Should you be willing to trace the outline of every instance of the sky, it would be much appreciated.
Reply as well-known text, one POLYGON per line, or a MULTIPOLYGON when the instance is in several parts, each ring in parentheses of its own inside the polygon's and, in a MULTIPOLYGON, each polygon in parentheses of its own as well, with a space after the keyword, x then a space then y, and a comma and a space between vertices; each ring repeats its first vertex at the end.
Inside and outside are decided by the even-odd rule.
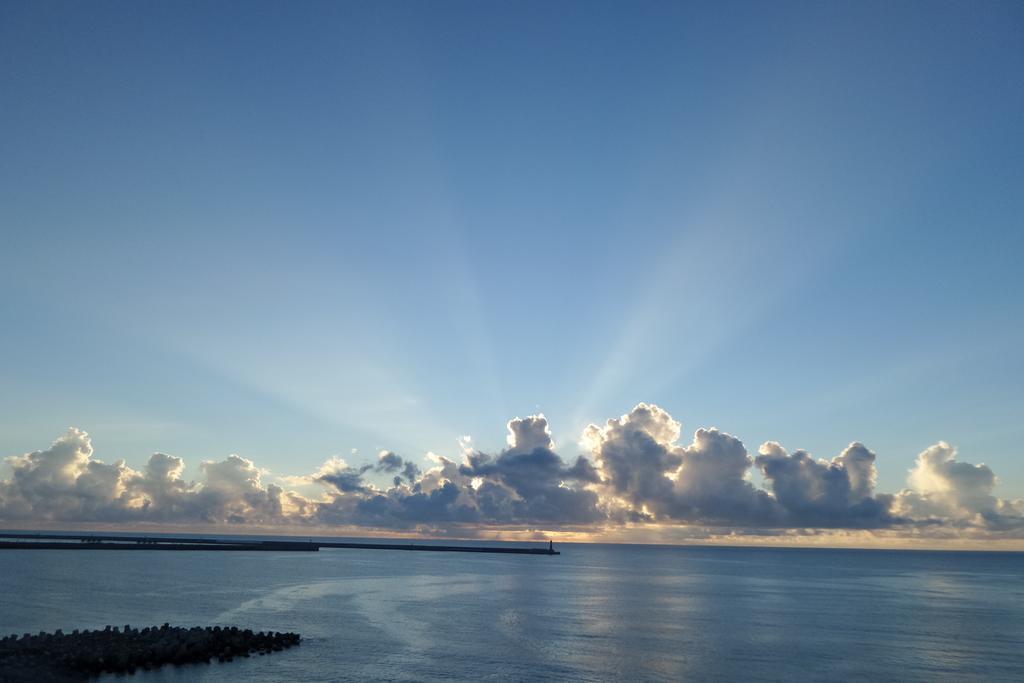
POLYGON ((1024 284, 1019 260, 1024 251, 1024 9, 1016 2, 540 3, 16 2, 0 5, 0 455, 0 524, 299 522, 406 533, 601 529, 639 539, 644 529, 690 527, 736 534, 822 529, 999 539, 1024 537, 1024 284))

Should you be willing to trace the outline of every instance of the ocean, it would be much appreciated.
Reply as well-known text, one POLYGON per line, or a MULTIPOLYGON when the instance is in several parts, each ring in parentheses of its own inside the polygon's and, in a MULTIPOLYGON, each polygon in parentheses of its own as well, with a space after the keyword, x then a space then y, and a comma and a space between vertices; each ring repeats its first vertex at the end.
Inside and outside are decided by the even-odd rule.
POLYGON ((559 544, 560 557, 326 549, 316 553, 232 552, 0 551, 0 634, 122 626, 221 624, 302 633, 302 646, 268 656, 135 674, 138 681, 488 681, 786 681, 799 680, 1024 681, 1024 553, 991 553, 559 544))

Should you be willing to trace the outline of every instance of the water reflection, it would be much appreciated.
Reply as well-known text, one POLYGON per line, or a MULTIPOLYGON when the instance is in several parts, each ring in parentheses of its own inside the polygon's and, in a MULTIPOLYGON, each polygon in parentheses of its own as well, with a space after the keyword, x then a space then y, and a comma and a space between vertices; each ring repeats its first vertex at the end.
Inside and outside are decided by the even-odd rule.
POLYGON ((235 624, 256 629, 295 630, 307 640, 293 651, 227 665, 153 672, 140 680, 431 680, 439 678, 517 680, 677 680, 696 679, 777 680, 796 677, 925 680, 1012 679, 1021 673, 1019 633, 1024 633, 1024 563, 1017 555, 842 552, 565 545, 560 558, 451 556, 342 550, 297 557, 219 553, 171 554, 80 553, 71 564, 57 551, 0 554, 5 589, 0 606, 0 633, 101 627, 107 623, 235 624))

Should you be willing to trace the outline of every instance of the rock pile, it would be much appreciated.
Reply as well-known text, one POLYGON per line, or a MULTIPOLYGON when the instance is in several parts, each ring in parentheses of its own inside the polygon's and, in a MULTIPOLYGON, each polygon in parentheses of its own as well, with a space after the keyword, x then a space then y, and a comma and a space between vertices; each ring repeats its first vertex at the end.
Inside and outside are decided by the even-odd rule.
POLYGON ((263 655, 299 644, 301 638, 297 633, 260 632, 234 627, 174 627, 164 626, 141 628, 106 626, 105 630, 62 632, 14 635, 0 639, 0 683, 63 681, 79 680, 105 673, 132 674, 138 669, 154 669, 166 664, 180 665, 218 661, 231 661, 236 657, 248 657, 254 654, 263 655))

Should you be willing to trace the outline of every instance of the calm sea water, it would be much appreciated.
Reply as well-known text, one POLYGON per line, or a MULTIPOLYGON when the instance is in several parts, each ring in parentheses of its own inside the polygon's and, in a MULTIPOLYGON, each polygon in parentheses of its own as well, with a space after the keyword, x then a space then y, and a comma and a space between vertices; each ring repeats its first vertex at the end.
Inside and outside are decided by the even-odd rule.
POLYGON ((300 647, 271 656, 136 675, 139 681, 243 680, 248 681, 498 680, 659 681, 710 680, 1024 680, 1024 554, 701 548, 561 544, 562 556, 512 556, 327 549, 317 553, 0 551, 0 633, 164 623, 183 625, 231 624, 249 628, 300 632, 306 640, 300 647))

